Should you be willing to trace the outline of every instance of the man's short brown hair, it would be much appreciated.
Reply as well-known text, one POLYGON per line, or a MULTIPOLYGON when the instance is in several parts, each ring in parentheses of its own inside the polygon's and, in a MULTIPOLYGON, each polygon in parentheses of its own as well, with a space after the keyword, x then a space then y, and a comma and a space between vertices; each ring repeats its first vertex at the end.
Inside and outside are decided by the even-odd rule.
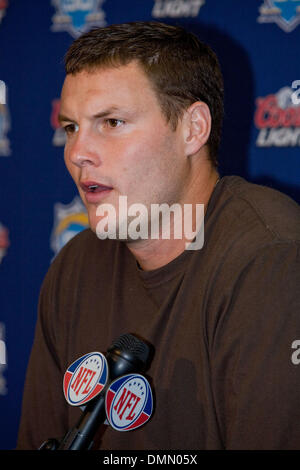
POLYGON ((208 143, 211 161, 216 165, 221 133, 223 114, 223 80, 218 60, 211 48, 202 42, 193 34, 180 27, 151 21, 147 22, 135 22, 113 25, 103 28, 93 29, 76 39, 70 47, 65 57, 65 68, 67 74, 75 74, 83 70, 94 71, 101 67, 125 65, 136 60, 141 66, 155 89, 164 115, 175 131, 179 119, 185 110, 195 101, 203 101, 208 105, 212 119, 212 127, 208 143))

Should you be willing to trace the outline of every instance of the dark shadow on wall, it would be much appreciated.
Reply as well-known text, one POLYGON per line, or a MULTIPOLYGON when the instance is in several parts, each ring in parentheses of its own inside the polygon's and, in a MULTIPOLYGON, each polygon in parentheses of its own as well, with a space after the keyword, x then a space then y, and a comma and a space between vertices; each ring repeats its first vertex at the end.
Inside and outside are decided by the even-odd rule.
POLYGON ((225 111, 224 118, 221 145, 219 155, 219 171, 223 175, 235 174, 246 177, 247 175, 247 165, 248 151, 250 143, 250 135, 253 117, 255 100, 254 93, 254 81, 252 68, 247 53, 243 47, 230 36, 216 27, 212 25, 201 24, 197 18, 197 22, 181 19, 179 24, 194 34, 201 40, 210 45, 218 57, 221 67, 224 79, 224 107, 225 111))
POLYGON ((179 24, 198 36, 200 40, 210 45, 217 55, 220 63, 224 79, 224 107, 225 111, 219 159, 219 171, 221 175, 239 175, 254 183, 265 185, 286 193, 300 204, 300 188, 285 184, 268 176, 255 179, 249 175, 248 166, 251 133, 255 108, 254 79, 252 67, 247 52, 240 43, 225 32, 212 25, 201 24, 197 17, 197 22, 181 19, 180 22, 168 21, 172 24, 179 24))

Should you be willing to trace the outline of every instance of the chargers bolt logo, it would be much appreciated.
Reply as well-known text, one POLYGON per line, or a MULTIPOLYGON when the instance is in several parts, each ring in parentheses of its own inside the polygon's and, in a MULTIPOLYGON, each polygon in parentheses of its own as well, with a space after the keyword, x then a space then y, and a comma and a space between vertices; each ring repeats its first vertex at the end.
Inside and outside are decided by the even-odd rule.
POLYGON ((67 31, 75 38, 84 32, 88 31, 93 26, 102 27, 106 25, 105 17, 105 13, 102 9, 101 6, 104 0, 52 0, 52 5, 56 8, 56 13, 52 19, 53 23, 52 27, 52 31, 67 31))
POLYGON ((260 15, 258 18, 258 22, 263 23, 275 23, 284 31, 288 33, 292 31, 299 25, 300 21, 300 0, 264 0, 264 2, 259 8, 260 15))
POLYGON ((107 391, 105 399, 106 416, 109 423, 116 431, 129 431, 137 428, 148 422, 153 410, 153 401, 151 389, 149 383, 142 375, 136 374, 128 374, 112 382, 107 391))
POLYGON ((106 359, 104 355, 98 352, 92 352, 81 357, 71 364, 64 375, 63 384, 64 395, 68 403, 73 406, 80 406, 91 400, 102 391, 106 384, 108 376, 108 368, 106 359))
POLYGON ((70 204, 56 203, 54 207, 54 224, 50 240, 50 245, 56 256, 61 249, 70 239, 89 226, 88 221, 88 216, 85 208, 79 196, 76 196, 70 204))

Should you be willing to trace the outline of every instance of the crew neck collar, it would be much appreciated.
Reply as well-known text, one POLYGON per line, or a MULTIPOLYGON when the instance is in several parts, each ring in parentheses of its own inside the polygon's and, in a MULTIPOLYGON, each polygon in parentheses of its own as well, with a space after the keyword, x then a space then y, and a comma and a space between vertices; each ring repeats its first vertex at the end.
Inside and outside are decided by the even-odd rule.
MULTIPOLYGON (((182 253, 165 265, 155 269, 151 270, 143 270, 140 266, 136 260, 136 268, 138 275, 145 285, 150 286, 158 285, 162 283, 166 282, 172 279, 184 271, 190 257, 194 255, 198 250, 184 250, 182 253)), ((216 184, 214 188, 207 206, 204 222, 205 225, 213 210, 214 205, 223 185, 223 178, 220 177, 216 184)))

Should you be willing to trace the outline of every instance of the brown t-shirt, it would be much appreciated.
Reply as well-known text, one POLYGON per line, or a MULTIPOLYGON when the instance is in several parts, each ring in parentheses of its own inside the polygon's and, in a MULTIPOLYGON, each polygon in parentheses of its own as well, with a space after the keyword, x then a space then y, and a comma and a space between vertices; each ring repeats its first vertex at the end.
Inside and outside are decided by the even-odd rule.
POLYGON ((124 333, 138 334, 154 345, 155 354, 147 374, 152 383, 156 409, 149 423, 132 432, 120 432, 102 425, 96 438, 96 447, 103 449, 300 449, 300 372, 294 342, 300 339, 300 255, 300 210, 297 204, 277 191, 251 184, 236 176, 223 177, 214 190, 206 213, 204 246, 201 250, 184 252, 168 264, 152 271, 142 271, 125 244, 112 240, 100 240, 89 230, 80 233, 63 248, 50 267, 42 286, 35 338, 27 374, 18 444, 18 449, 37 449, 46 438, 54 437, 60 439, 78 420, 82 410, 66 404, 62 386, 64 372, 73 361, 88 352, 99 351, 104 353, 114 340, 124 333))

